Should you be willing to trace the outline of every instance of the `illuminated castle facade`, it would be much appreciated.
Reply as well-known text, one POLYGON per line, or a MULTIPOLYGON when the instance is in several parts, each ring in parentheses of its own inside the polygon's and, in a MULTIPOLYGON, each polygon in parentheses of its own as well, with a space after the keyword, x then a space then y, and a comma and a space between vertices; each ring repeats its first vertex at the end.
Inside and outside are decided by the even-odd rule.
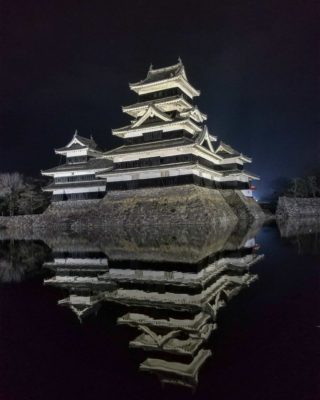
POLYGON ((251 159, 222 142, 217 143, 217 138, 211 134, 206 125, 207 116, 194 104, 194 100, 201 92, 193 87, 187 78, 184 66, 180 59, 177 64, 165 68, 155 69, 151 66, 144 80, 129 85, 130 89, 138 96, 137 103, 122 108, 132 119, 129 125, 112 130, 112 134, 122 139, 123 145, 110 151, 100 153, 92 140, 76 137, 65 147, 55 152, 66 156, 68 166, 43 171, 43 175, 48 175, 54 177, 54 184, 45 189, 52 191, 54 200, 85 199, 101 197, 106 191, 191 184, 216 189, 241 189, 247 196, 251 196, 251 182, 258 177, 244 169, 244 165, 251 162, 251 159), (70 176, 81 176, 79 179, 70 176), (83 180, 86 176, 91 180, 83 180), (77 161, 69 163, 72 159, 77 161))

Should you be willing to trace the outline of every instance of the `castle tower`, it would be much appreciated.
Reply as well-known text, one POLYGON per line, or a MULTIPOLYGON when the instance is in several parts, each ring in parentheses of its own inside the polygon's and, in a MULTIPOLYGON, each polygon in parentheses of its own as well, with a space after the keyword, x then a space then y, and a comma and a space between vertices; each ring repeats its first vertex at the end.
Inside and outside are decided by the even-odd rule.
POLYGON ((211 188, 226 188, 239 189, 250 195, 251 180, 259 178, 244 169, 244 164, 250 163, 251 159, 236 151, 232 147, 221 142, 216 144, 217 138, 210 133, 206 125, 207 116, 194 104, 194 98, 200 95, 200 91, 194 88, 188 81, 184 66, 180 59, 177 64, 168 67, 156 69, 150 68, 145 79, 139 82, 130 84, 130 89, 138 95, 138 100, 135 104, 123 107, 123 112, 132 117, 131 123, 124 127, 112 130, 112 134, 124 140, 124 145, 108 152, 104 155, 113 161, 113 168, 97 174, 107 180, 107 190, 117 190, 137 188, 187 184, 194 184, 211 188))

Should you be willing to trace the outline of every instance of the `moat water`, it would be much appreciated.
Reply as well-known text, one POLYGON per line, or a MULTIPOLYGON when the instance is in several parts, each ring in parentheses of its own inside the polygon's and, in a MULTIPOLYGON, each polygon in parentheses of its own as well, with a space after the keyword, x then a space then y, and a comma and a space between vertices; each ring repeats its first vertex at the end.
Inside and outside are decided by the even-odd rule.
POLYGON ((72 232, 38 238, 10 239, 0 240, 0 400, 115 399, 206 399, 313 400, 319 398, 319 349, 320 321, 319 305, 320 261, 320 233, 319 224, 298 222, 276 225, 227 228, 217 233, 201 226, 132 228, 91 231, 84 235, 72 232))

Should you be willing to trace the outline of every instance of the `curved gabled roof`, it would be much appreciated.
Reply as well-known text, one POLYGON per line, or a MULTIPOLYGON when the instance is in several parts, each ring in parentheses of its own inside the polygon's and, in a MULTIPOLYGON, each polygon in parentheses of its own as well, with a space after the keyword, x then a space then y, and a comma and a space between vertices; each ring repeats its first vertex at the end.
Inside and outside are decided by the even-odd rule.
POLYGON ((244 162, 248 162, 250 163, 252 161, 250 157, 246 156, 243 154, 234 149, 229 145, 221 141, 220 142, 220 143, 217 149, 216 148, 216 153, 223 156, 225 158, 236 157, 240 157, 244 162))
POLYGON ((176 76, 181 75, 183 75, 186 80, 186 76, 184 67, 180 59, 178 63, 171 66, 155 69, 154 70, 152 65, 151 64, 147 74, 146 78, 138 82, 134 83, 132 83, 132 85, 145 84, 151 83, 163 80, 169 79, 176 76))
POLYGON ((163 112, 159 109, 153 104, 151 104, 148 108, 144 115, 135 121, 132 125, 133 128, 137 127, 143 124, 149 118, 156 117, 159 119, 157 120, 168 122, 173 120, 170 116, 163 112))
POLYGON ((86 147, 92 150, 98 150, 98 147, 95 141, 91 135, 89 139, 85 137, 78 135, 78 134, 77 130, 76 130, 71 140, 66 146, 56 149, 55 151, 59 152, 63 151, 80 149, 82 148, 86 148, 86 147))
POLYGON ((170 83, 174 87, 178 87, 182 90, 190 97, 198 96, 200 95, 200 91, 196 89, 191 85, 187 79, 184 67, 180 59, 179 60, 178 64, 162 68, 155 69, 151 66, 147 74, 146 78, 138 82, 134 83, 129 83, 130 89, 140 94, 143 92, 145 93, 154 90, 161 90, 170 83))
POLYGON ((213 153, 215 153, 212 144, 212 140, 216 140, 216 138, 210 135, 209 134, 207 126, 205 125, 202 131, 203 132, 200 132, 196 139, 196 143, 200 145, 201 145, 205 142, 207 143, 209 150, 213 153))

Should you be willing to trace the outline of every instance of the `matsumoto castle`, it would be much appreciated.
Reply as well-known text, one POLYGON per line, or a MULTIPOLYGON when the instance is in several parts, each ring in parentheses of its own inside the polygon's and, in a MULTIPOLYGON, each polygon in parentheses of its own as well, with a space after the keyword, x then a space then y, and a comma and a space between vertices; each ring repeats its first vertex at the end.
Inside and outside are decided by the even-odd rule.
POLYGON ((206 125, 207 116, 195 105, 193 99, 200 95, 200 91, 194 88, 188 81, 184 66, 179 58, 178 64, 156 70, 151 66, 145 79, 136 83, 129 84, 130 89, 137 94, 137 103, 122 107, 123 112, 132 117, 129 125, 112 130, 112 134, 123 139, 123 145, 110 151, 101 151, 92 137, 88 138, 80 136, 76 132, 70 142, 64 147, 56 149, 55 153, 64 157, 66 162, 56 167, 42 172, 42 174, 53 178, 53 182, 43 189, 52 193, 52 200, 56 201, 103 198, 106 191, 191 184, 218 189, 239 189, 247 196, 252 197, 251 181, 260 178, 243 168, 245 163, 250 163, 251 159, 221 141, 211 134, 206 125))

